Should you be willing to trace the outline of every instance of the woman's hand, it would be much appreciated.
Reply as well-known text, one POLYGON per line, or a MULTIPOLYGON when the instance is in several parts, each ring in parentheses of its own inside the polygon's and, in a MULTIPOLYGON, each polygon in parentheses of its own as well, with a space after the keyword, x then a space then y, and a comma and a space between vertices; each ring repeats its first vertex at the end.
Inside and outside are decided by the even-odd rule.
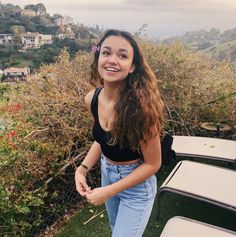
POLYGON ((93 189, 94 190, 89 190, 86 195, 87 201, 93 205, 96 206, 102 205, 105 202, 110 198, 112 197, 112 195, 110 191, 109 186, 104 186, 106 187, 101 187, 93 189))
POLYGON ((76 189, 79 193, 82 196, 86 196, 87 192, 89 192, 91 189, 87 184, 85 175, 78 170, 75 173, 75 179, 76 189))

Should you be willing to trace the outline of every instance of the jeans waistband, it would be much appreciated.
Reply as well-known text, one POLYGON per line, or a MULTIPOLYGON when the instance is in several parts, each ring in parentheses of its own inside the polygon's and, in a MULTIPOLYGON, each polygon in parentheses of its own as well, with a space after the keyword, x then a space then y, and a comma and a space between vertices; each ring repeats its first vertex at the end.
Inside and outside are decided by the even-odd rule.
POLYGON ((101 157, 105 159, 106 161, 112 165, 120 165, 118 166, 123 165, 131 165, 139 163, 142 163, 143 160, 141 158, 133 160, 120 162, 113 161, 105 156, 106 155, 102 154, 101 157))

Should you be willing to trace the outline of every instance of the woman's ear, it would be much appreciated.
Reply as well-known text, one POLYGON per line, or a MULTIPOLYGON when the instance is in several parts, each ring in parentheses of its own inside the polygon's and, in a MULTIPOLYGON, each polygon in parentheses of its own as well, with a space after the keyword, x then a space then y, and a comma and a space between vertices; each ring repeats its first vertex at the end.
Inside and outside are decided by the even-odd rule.
POLYGON ((129 73, 133 73, 135 70, 135 65, 133 63, 130 69, 129 73))

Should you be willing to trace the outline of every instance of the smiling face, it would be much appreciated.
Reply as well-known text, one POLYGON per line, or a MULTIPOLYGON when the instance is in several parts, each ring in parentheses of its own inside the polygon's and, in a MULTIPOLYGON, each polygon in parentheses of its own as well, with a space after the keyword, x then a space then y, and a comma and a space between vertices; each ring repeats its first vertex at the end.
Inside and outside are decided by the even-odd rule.
POLYGON ((121 36, 108 36, 103 42, 101 46, 98 63, 98 71, 100 75, 104 82, 118 82, 123 80, 127 77, 129 73, 132 73, 135 69, 134 65, 133 64, 133 60, 134 54, 133 49, 129 42, 124 38, 121 36))

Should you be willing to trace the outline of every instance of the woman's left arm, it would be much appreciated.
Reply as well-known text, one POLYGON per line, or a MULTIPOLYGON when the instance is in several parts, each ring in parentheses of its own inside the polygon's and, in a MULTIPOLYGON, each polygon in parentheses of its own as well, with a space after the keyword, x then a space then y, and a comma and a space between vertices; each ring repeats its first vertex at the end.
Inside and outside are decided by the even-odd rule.
POLYGON ((88 194, 87 198, 90 203, 94 205, 100 205, 113 196, 120 192, 136 185, 142 182, 154 174, 160 169, 161 165, 161 151, 160 136, 156 135, 145 143, 143 141, 140 145, 144 160, 144 162, 130 174, 117 182, 107 186, 98 188, 92 190, 90 194, 88 194))
POLYGON ((154 174, 160 169, 161 165, 161 152, 160 137, 161 136, 157 135, 156 136, 149 140, 146 144, 143 142, 141 144, 141 150, 143 155, 144 161, 144 163, 143 163, 131 173, 123 179, 111 185, 110 189, 111 189, 112 196, 124 190, 134 186, 142 182, 154 174))

